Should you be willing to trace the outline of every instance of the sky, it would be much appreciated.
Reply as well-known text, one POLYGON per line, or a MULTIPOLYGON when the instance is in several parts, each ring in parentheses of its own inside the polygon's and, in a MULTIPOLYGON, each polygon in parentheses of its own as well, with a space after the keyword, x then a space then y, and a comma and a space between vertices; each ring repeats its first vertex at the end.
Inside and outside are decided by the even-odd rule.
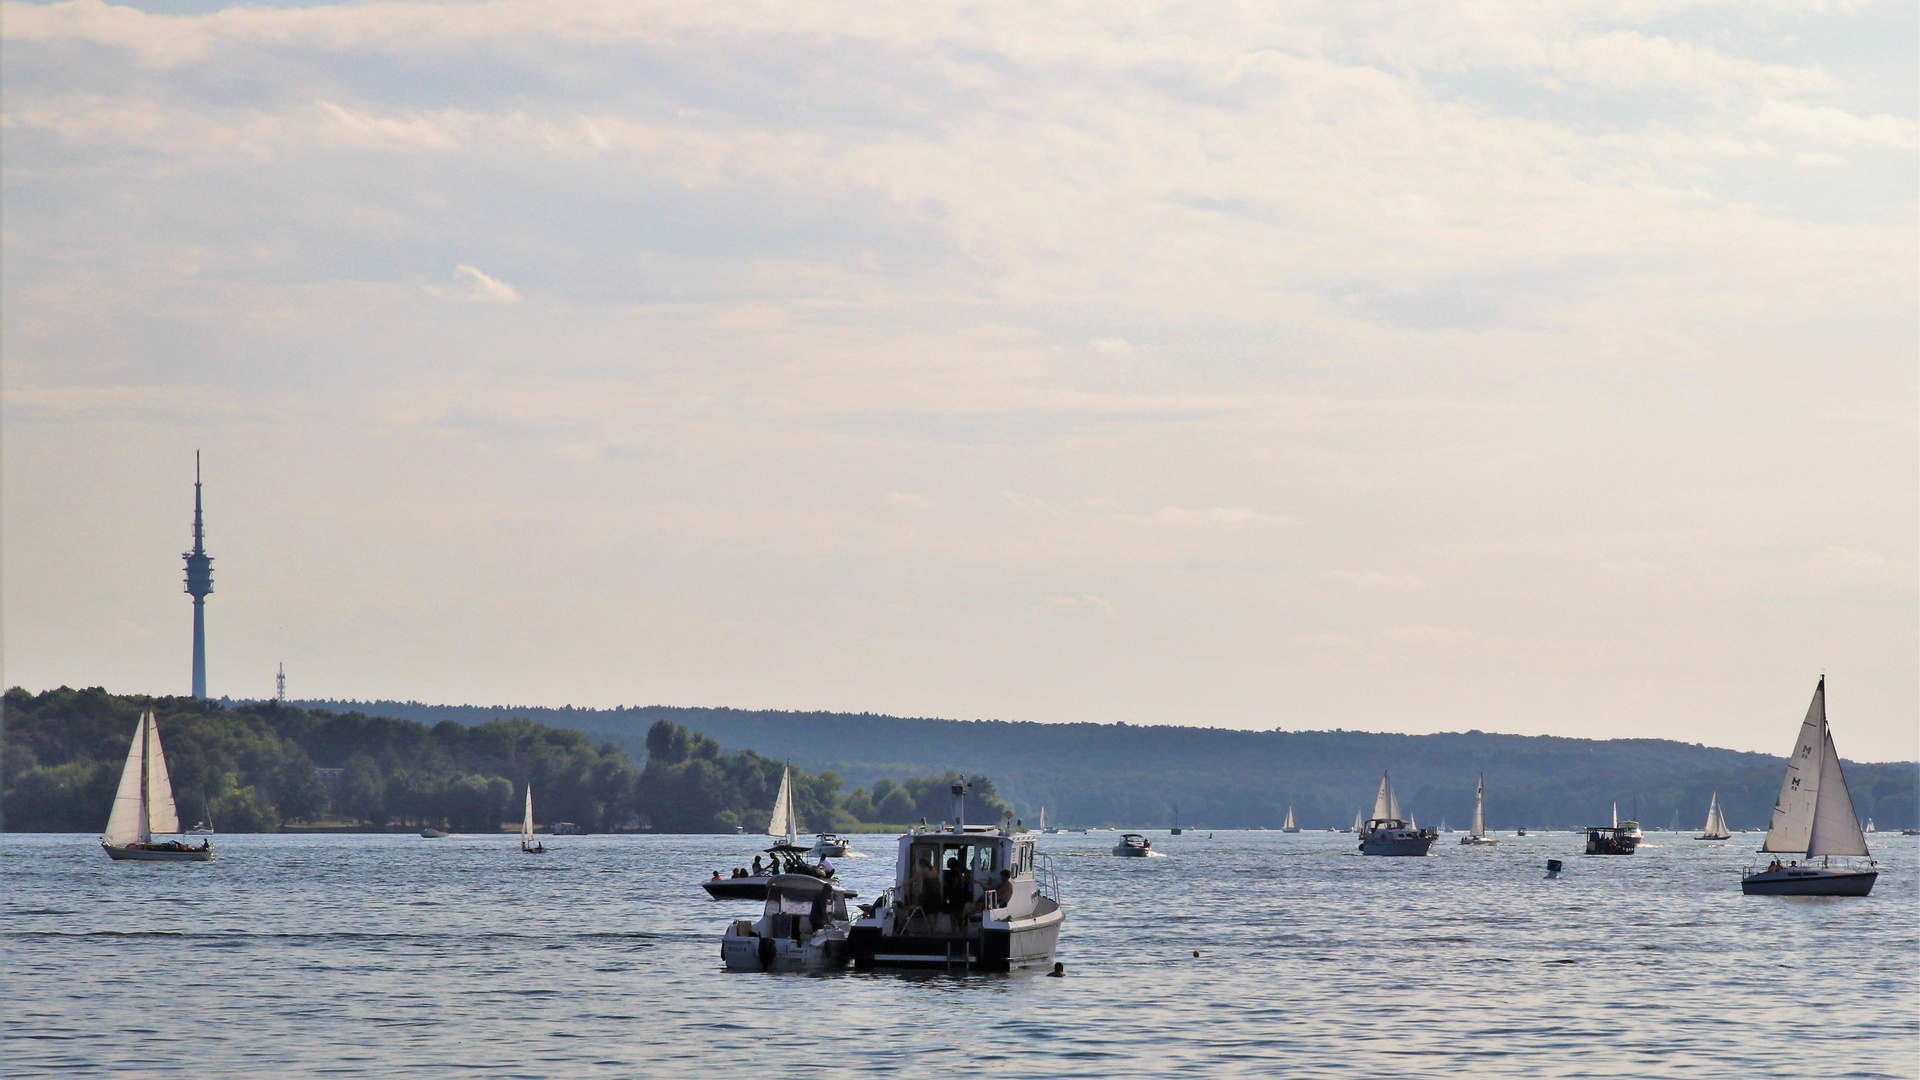
POLYGON ((266 697, 283 662, 291 695, 491 704, 740 706, 1024 720, 1658 737, 1784 754, 1822 672, 1841 753, 1864 761, 1920 758, 1919 28, 1911 2, 1056 3, 444 2, 291 5, 0 3, 0 554, 7 684, 186 693, 191 603, 181 592, 196 448, 203 453, 215 593, 208 600, 210 692, 266 697))

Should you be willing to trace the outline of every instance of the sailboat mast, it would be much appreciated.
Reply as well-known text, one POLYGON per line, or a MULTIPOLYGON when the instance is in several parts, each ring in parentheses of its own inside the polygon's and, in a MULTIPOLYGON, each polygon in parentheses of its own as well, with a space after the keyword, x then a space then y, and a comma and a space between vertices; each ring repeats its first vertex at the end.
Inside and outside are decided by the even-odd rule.
POLYGON ((152 713, 143 713, 141 720, 142 766, 140 772, 139 841, 145 843, 151 841, 150 806, 151 797, 149 780, 152 749, 151 745, 152 713))

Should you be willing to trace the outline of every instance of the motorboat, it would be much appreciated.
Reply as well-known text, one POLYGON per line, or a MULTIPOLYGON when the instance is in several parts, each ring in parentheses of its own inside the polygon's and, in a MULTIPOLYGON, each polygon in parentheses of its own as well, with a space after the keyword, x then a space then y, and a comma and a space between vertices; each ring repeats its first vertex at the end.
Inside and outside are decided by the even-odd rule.
POLYGON ((1618 818, 1616 801, 1612 806, 1612 828, 1631 838, 1636 846, 1645 840, 1644 834, 1638 821, 1634 820, 1627 820, 1623 821, 1618 818))
POLYGON ((144 711, 134 733, 105 831, 99 841, 111 861, 202 862, 214 859, 210 838, 196 847, 180 840, 158 840, 157 835, 182 835, 154 712, 144 711))
POLYGON ((520 851, 526 854, 545 854, 544 843, 534 838, 533 811, 531 788, 530 782, 526 790, 524 814, 520 832, 520 851))
POLYGON ((1145 836, 1135 833, 1127 833, 1122 835, 1112 850, 1113 855, 1125 857, 1147 857, 1153 854, 1151 843, 1145 836))
POLYGON ((1414 820, 1401 818, 1388 773, 1384 771, 1372 816, 1360 824, 1359 831, 1361 839, 1358 848, 1361 854, 1372 856, 1427 856, 1438 834, 1433 828, 1421 829, 1414 820))
POLYGON ((895 968, 948 969, 1000 972, 1051 965, 1064 919, 1057 879, 1037 852, 1032 833, 1014 828, 1010 813, 999 826, 964 824, 964 797, 971 784, 953 783, 953 816, 950 824, 916 826, 898 840, 895 882, 854 918, 849 940, 855 969, 895 968))
POLYGON ((780 874, 767 880, 762 917, 758 921, 734 920, 720 939, 723 964, 728 971, 780 972, 833 970, 845 966, 851 958, 849 936, 851 926, 845 900, 853 895, 833 883, 810 875, 780 874))
POLYGON ((733 876, 714 876, 701 884, 711 899, 764 901, 768 898, 770 881, 784 873, 799 873, 821 880, 832 880, 833 873, 824 855, 817 866, 809 867, 804 860, 813 850, 798 846, 800 822, 794 799, 790 766, 783 770, 781 785, 777 791, 766 834, 778 839, 766 850, 767 862, 754 873, 739 869, 733 876))
POLYGON ((850 842, 834 833, 817 833, 815 841, 807 853, 816 858, 845 858, 851 854, 850 842))
POLYGON ((1524 827, 1518 827, 1515 832, 1515 837, 1524 837, 1529 835, 1528 830, 1524 827))
POLYGON ((1822 675, 1790 756, 1762 851, 1781 854, 1805 853, 1806 864, 1794 860, 1783 866, 1778 856, 1765 870, 1743 872, 1742 892, 1748 895, 1831 896, 1869 896, 1878 876, 1848 789, 1826 716, 1822 675), (1831 866, 1832 857, 1867 857, 1867 868, 1831 866))
POLYGON ((431 826, 425 826, 420 829, 418 835, 423 838, 443 838, 450 834, 431 826))
POLYGON ((1471 831, 1467 835, 1460 838, 1459 843, 1464 846, 1490 846, 1499 844, 1498 838, 1488 834, 1485 826, 1484 803, 1484 773, 1479 776, 1476 788, 1476 799, 1471 831))
POLYGON ((1587 827, 1586 855, 1631 855, 1635 853, 1639 842, 1633 831, 1619 825, 1587 827))

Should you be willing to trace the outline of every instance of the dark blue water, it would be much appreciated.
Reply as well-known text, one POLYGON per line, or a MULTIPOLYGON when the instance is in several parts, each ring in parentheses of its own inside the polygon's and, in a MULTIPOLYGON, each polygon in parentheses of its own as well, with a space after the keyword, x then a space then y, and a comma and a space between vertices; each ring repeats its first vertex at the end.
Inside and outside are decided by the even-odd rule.
MULTIPOLYGON (((385 1076, 594 1077, 781 1074, 1055 1076, 1920 1076, 1920 840, 1877 837, 1883 876, 1872 898, 1850 901, 1742 897, 1737 879, 1759 836, 1717 845, 1659 835, 1633 858, 1580 858, 1578 834, 1510 838, 1498 849, 1461 849, 1445 836, 1430 859, 1356 858, 1348 836, 1262 832, 1154 838, 1169 858, 1124 861, 1107 855, 1114 833, 1042 838, 1062 878, 1068 915, 1060 952, 1070 977, 889 975, 773 976, 722 973, 716 937, 728 919, 755 906, 709 902, 694 883, 755 854, 754 837, 558 837, 544 857, 520 856, 514 838, 223 836, 218 861, 206 865, 110 864, 90 836, 8 836, 0 842, 5 1072, 11 1076, 385 1076), (1550 856, 1568 861, 1561 881, 1542 880, 1550 856)), ((892 838, 861 837, 842 877, 868 897, 891 875, 892 838)))

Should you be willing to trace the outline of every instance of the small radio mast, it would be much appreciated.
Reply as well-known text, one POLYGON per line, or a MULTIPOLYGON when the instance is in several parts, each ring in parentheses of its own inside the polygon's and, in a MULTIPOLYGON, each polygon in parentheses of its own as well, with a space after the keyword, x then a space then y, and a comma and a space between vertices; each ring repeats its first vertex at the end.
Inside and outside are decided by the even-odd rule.
POLYGON ((276 678, 276 702, 282 706, 286 705, 286 679, 283 662, 280 662, 276 678))

